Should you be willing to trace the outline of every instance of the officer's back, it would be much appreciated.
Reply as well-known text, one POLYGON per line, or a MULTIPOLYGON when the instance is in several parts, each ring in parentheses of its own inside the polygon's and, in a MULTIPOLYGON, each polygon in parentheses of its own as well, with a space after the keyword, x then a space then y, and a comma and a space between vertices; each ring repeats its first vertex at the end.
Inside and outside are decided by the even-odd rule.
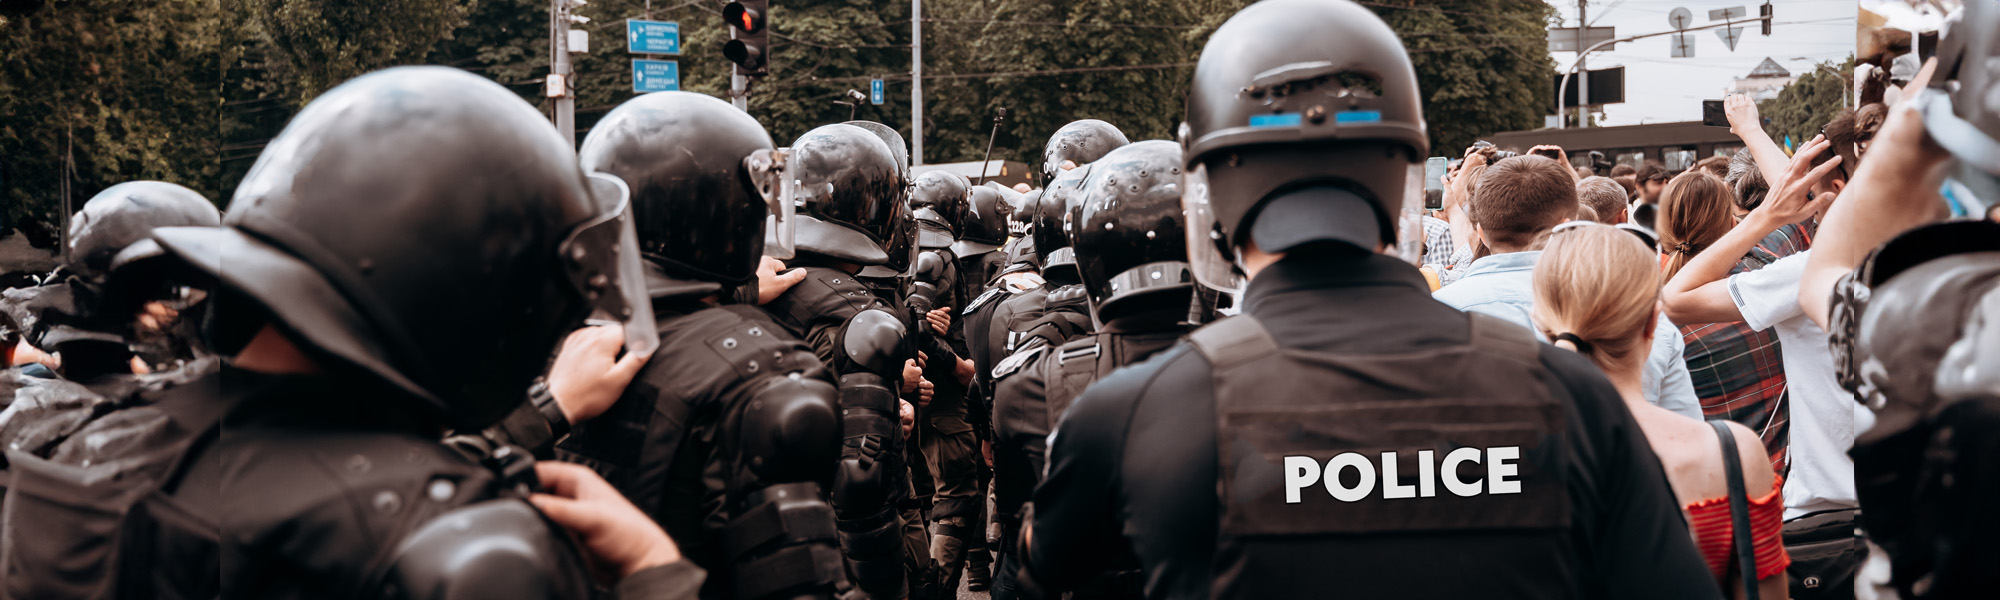
POLYGON ((1183 139, 1190 268, 1202 283, 1228 290, 1248 278, 1243 315, 1209 325, 1168 351, 1101 380, 1077 399, 1051 437, 1048 475, 1036 492, 1024 574, 1045 590, 1068 589, 1102 568, 1120 544, 1129 544, 1143 565, 1148 598, 1400 597, 1404 598, 1717 597, 1718 591, 1694 549, 1657 461, 1611 385, 1580 357, 1539 344, 1526 329, 1458 311, 1432 300, 1402 241, 1420 240, 1417 195, 1407 184, 1428 150, 1413 72, 1395 35, 1365 8, 1337 0, 1274 0, 1246 8, 1216 32, 1197 67, 1183 139))

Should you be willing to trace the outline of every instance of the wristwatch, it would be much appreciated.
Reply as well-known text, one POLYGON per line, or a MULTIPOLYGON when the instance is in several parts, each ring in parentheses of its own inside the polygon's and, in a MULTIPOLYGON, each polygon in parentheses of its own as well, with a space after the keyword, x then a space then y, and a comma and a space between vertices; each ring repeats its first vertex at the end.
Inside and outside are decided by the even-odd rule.
POLYGON ((545 381, 537 380, 529 387, 529 397, 530 401, 547 422, 551 432, 551 439, 559 440, 570 433, 572 424, 563 412, 559 403, 553 395, 545 381))

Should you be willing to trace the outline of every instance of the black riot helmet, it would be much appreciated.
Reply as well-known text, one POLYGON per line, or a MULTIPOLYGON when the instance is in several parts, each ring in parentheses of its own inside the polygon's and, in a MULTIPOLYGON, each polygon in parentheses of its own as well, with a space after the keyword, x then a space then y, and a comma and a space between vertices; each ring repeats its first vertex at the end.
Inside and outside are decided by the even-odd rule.
POLYGON ((1984 221, 1960 221, 1925 226, 1902 234, 1875 251, 1851 277, 1837 284, 1830 311, 1830 333, 1838 381, 1877 416, 1871 429, 1857 436, 1853 450, 1858 498, 1870 508, 1863 516, 1868 535, 1890 555, 1894 585, 1908 598, 1928 597, 1918 591, 1927 586, 1931 597, 1974 597, 1995 582, 1990 567, 2000 550, 1988 542, 2000 527, 1987 508, 2000 494, 2000 465, 1991 462, 2000 441, 1993 433, 2000 428, 2000 224, 1984 221))
POLYGON ((211 202, 197 192, 176 184, 157 181, 132 181, 111 186, 92 197, 72 219, 68 239, 67 271, 91 279, 102 279, 117 265, 130 261, 137 254, 158 254, 158 246, 150 241, 151 230, 160 227, 189 226, 217 226, 221 224, 221 214, 211 202))
POLYGON ((1126 300, 1180 290, 1180 306, 1186 306, 1186 291, 1194 284, 1187 262, 1184 220, 1180 203, 1180 149, 1175 142, 1156 140, 1135 143, 1115 150, 1094 163, 1083 189, 1080 215, 1076 222, 1074 248, 1080 276, 1100 320, 1107 321, 1114 317, 1126 300))
POLYGON ((1078 167, 1091 163, 1113 150, 1129 143, 1127 137, 1116 127, 1102 120, 1086 119, 1069 123, 1058 130, 1046 143, 1043 155, 1042 175, 1044 181, 1052 181, 1062 173, 1061 164, 1067 160, 1078 167))
POLYGON ((1273 0, 1252 4, 1231 17, 1210 38, 1196 67, 1180 136, 1183 147, 1191 265, 1204 283, 1229 290, 1241 284, 1241 272, 1234 267, 1235 249, 1254 237, 1261 250, 1280 253, 1313 242, 1340 242, 1369 250, 1391 244, 1406 258, 1414 258, 1421 242, 1422 167, 1429 150, 1415 75, 1405 50, 1393 31, 1369 10, 1346 0, 1273 0))
POLYGON ((889 147, 873 133, 853 125, 833 124, 814 129, 801 136, 790 148, 791 169, 795 169, 796 251, 866 266, 890 263, 887 248, 893 237, 906 234, 899 230, 909 227, 904 179, 889 147))
POLYGON ((1928 136, 1952 154, 1959 162, 1952 172, 1952 178, 1967 187, 1985 209, 2000 203, 2000 90, 2000 46, 2000 7, 1991 2, 1966 2, 1947 24, 1938 43, 1938 62, 1931 87, 1916 95, 1928 136))
POLYGON ((855 126, 866 130, 875 135, 888 146, 901 174, 907 183, 910 179, 910 166, 909 145, 904 137, 894 128, 880 122, 860 120, 846 122, 845 124, 855 126))
POLYGON ((755 119, 719 99, 701 94, 671 91, 641 95, 615 108, 594 126, 579 150, 583 170, 613 175, 624 181, 631 191, 631 215, 640 251, 656 275, 648 278, 649 291, 658 295, 677 287, 705 288, 688 292, 712 293, 722 286, 741 286, 754 280, 764 249, 767 216, 787 211, 789 202, 773 207, 756 187, 748 157, 773 149, 772 139, 755 119))
POLYGON ((970 198, 973 186, 965 176, 941 170, 931 170, 917 176, 911 199, 913 214, 921 229, 920 244, 925 248, 945 248, 954 243, 968 218, 970 198))
POLYGON ((1089 165, 1084 165, 1060 174, 1044 188, 1035 205, 1030 208, 1031 234, 1037 255, 1047 259, 1058 249, 1071 247, 1066 221, 1073 208, 1082 204, 1081 190, 1090 172, 1089 165))
POLYGON ((952 247, 954 254, 960 257, 968 257, 998 250, 1008 236, 1008 222, 1020 193, 990 181, 987 185, 979 186, 972 189, 965 220, 959 233, 958 240, 952 247))
MULTIPOLYGON (((396 67, 350 80, 313 100, 271 141, 238 188, 223 227, 155 229, 154 237, 164 248, 217 279, 225 292, 248 299, 329 370, 356 371, 426 402, 445 422, 461 430, 482 428, 515 408, 561 338, 588 318, 619 322, 625 329, 627 350, 644 354, 658 345, 632 225, 626 218, 626 187, 614 176, 583 174, 570 145, 535 108, 492 80, 444 67, 396 67)), ((218 312, 218 318, 248 318, 249 311, 218 312)), ((240 342, 220 351, 228 357, 241 350, 240 342)))

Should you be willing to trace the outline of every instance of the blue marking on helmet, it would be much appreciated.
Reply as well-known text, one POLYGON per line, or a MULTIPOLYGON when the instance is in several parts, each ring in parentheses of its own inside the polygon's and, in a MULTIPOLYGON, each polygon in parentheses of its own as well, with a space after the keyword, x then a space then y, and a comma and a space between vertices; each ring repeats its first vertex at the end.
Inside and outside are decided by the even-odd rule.
POLYGON ((1249 125, 1252 128, 1291 127, 1295 127, 1301 125, 1301 115, 1297 113, 1283 113, 1267 115, 1256 115, 1251 117, 1249 125))
POLYGON ((1380 111, 1344 111, 1335 114, 1335 122, 1340 124, 1357 123, 1379 123, 1382 119, 1380 111))

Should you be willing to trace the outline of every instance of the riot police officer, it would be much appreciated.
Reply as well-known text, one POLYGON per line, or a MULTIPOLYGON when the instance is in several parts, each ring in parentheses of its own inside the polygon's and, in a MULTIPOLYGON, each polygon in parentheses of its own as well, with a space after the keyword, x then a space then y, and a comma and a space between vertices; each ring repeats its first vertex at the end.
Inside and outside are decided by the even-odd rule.
MULTIPOLYGON (((1114 150, 1092 165, 1090 178, 1083 185, 1082 211, 1072 244, 1093 317, 1103 325, 1056 348, 1036 343, 1010 357, 995 369, 996 472, 1006 476, 995 484, 997 514, 1002 516, 1002 541, 1017 538, 1020 527, 1019 514, 1043 471, 1047 436, 1074 398, 1093 382, 1120 367, 1138 362, 1168 347, 1205 318, 1190 319, 1190 306, 1197 298, 1189 269, 1180 199, 1180 148, 1170 141, 1143 141, 1114 150)), ((1136 564, 1128 563, 1134 570, 1087 585, 1076 596, 1100 598, 1137 597, 1136 564)), ((1017 597, 1011 573, 1019 566, 1019 556, 1004 554, 995 599, 1017 597)))
MULTIPOLYGON (((305 108, 270 145, 242 183, 223 227, 155 229, 153 237, 164 249, 216 281, 211 340, 230 364, 216 375, 167 390, 149 407, 120 413, 172 422, 162 435, 92 468, 120 470, 113 479, 45 463, 16 473, 5 554, 9 573, 9 593, 18 597, 175 597, 583 598, 591 594, 590 574, 576 548, 525 500, 534 480, 522 453, 496 447, 476 457, 438 442, 444 429, 478 430, 512 411, 562 335, 589 318, 621 324, 629 352, 644 354, 657 338, 637 275, 640 266, 621 184, 611 177, 585 177, 568 145, 529 104, 488 79, 441 67, 404 67, 362 76, 325 93, 305 108), (230 435, 215 435, 226 415, 230 435)), ((630 563, 621 566, 627 598, 659 593, 662 580, 630 563)))
POLYGON ((61 374, 72 381, 86 382, 133 373, 135 357, 144 372, 171 369, 205 354, 194 327, 204 293, 168 281, 158 246, 147 238, 155 227, 220 225, 220 214, 209 200, 184 186, 158 181, 133 181, 110 186, 86 202, 70 224, 68 258, 59 271, 58 280, 35 290, 20 307, 34 317, 26 337, 31 345, 63 355, 61 374))
POLYGON ((924 325, 945 338, 949 354, 929 357, 927 377, 938 387, 919 425, 923 451, 936 485, 930 517, 933 523, 930 547, 940 578, 940 590, 956 590, 962 573, 971 565, 977 565, 973 575, 982 575, 988 564, 984 559, 984 509, 982 444, 987 439, 983 395, 973 391, 970 363, 958 357, 966 353, 962 326, 949 316, 964 304, 959 259, 952 249, 970 217, 973 186, 965 177, 944 171, 930 171, 918 176, 911 202, 921 231, 911 304, 921 313, 936 311, 937 321, 924 325), (949 323, 939 332, 936 323, 949 323))
POLYGON ((1007 257, 1001 248, 1008 238, 1009 218, 1021 193, 996 183, 989 183, 972 189, 966 218, 951 249, 960 261, 960 297, 968 301, 982 293, 1006 265, 1007 257))
POLYGON ((1367 9, 1343 0, 1273 0, 1248 6, 1215 31, 1197 65, 1183 128, 1183 191, 1190 269, 1206 285, 1234 289, 1237 270, 1251 278, 1242 315, 1211 324, 1151 358, 1100 380, 1075 400, 1051 437, 1047 471, 1023 537, 1023 579, 1055 591, 1080 585, 1129 544, 1144 568, 1148 597, 1274 598, 1338 594, 1410 598, 1717 598, 1720 593, 1691 542, 1657 460, 1609 383, 1579 356, 1539 343, 1523 328, 1458 312, 1433 300, 1412 260, 1421 237, 1419 178, 1428 143, 1414 71, 1395 33, 1367 9))
MULTIPOLYGON (((171 263, 149 237, 155 227, 220 225, 220 214, 209 200, 184 186, 158 181, 136 181, 113 185, 87 201, 71 222, 67 260, 58 271, 59 280, 17 295, 33 327, 7 333, 6 351, 13 351, 16 339, 61 354, 59 378, 35 377, 22 368, 0 370, 0 443, 12 450, 63 465, 85 465, 101 458, 100 449, 122 447, 160 432, 150 424, 110 414, 145 403, 147 394, 209 375, 219 363, 204 350, 195 324, 204 308, 205 292, 175 281, 171 263)), ((0 322, 0 329, 18 329, 0 322)))
MULTIPOLYGON (((788 221, 792 205, 777 194, 785 165, 764 129, 748 115, 713 97, 683 91, 642 95, 614 109, 593 127, 578 153, 584 170, 617 176, 631 188, 631 213, 644 266, 644 281, 657 323, 660 349, 602 417, 573 425, 573 432, 558 446, 560 458, 590 465, 665 528, 689 559, 709 572, 703 598, 832 598, 848 592, 830 505, 823 499, 839 459, 839 406, 831 377, 810 350, 754 305, 760 260, 766 252, 766 217, 788 221)), ((790 238, 780 238, 773 253, 788 257, 790 238)), ((550 421, 565 424, 558 411, 550 421)))
POLYGON ((791 266, 806 270, 806 278, 764 306, 784 326, 809 344, 817 357, 837 375, 843 414, 843 442, 832 493, 841 544, 855 585, 875 598, 893 599, 909 596, 901 531, 904 523, 898 505, 909 493, 904 437, 898 426, 902 414, 913 411, 898 395, 915 388, 916 378, 906 376, 904 367, 916 357, 905 321, 856 277, 864 267, 890 263, 888 244, 903 226, 903 178, 889 147, 868 130, 839 123, 810 130, 791 145, 784 179, 794 185, 796 256, 791 266))

